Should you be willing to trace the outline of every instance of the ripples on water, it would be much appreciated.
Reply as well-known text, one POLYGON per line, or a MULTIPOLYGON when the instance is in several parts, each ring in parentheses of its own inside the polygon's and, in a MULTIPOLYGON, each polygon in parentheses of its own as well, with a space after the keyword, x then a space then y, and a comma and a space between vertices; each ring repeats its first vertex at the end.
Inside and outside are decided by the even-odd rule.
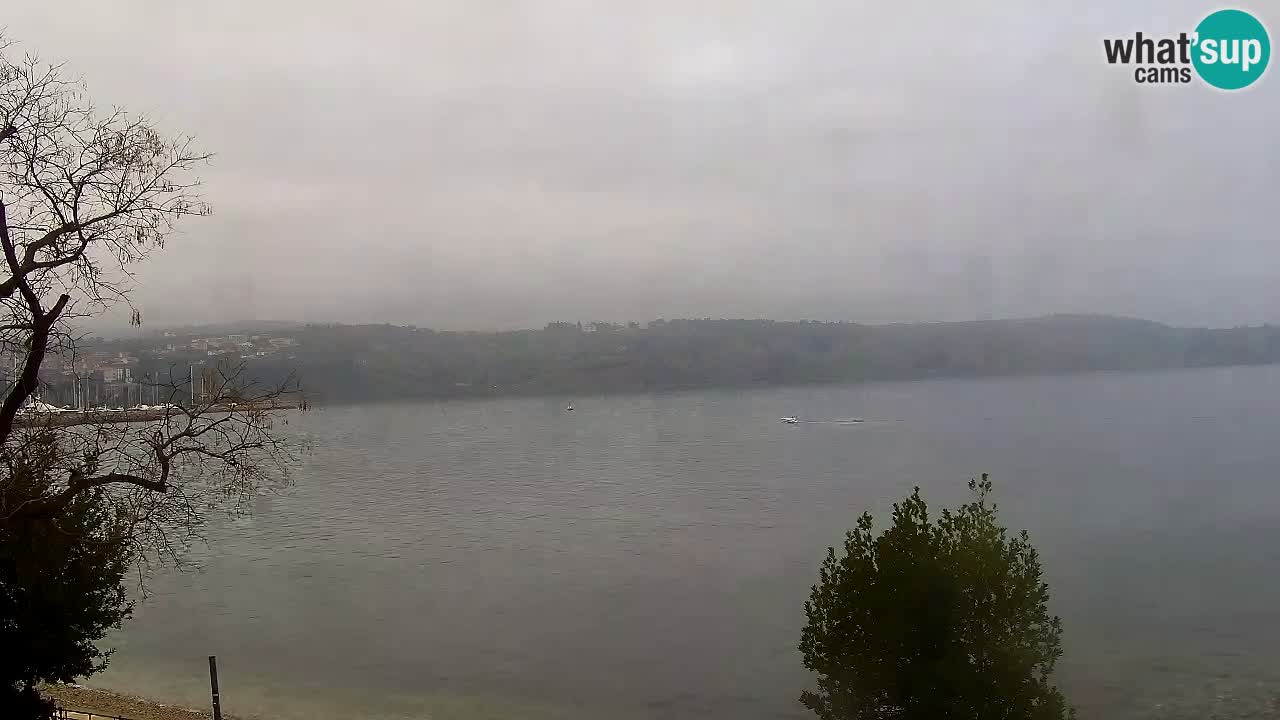
POLYGON ((162 576, 123 634, 112 667, 98 682, 199 705, 207 704, 203 656, 218 654, 226 710, 275 717, 799 718, 798 694, 807 681, 796 650, 804 601, 824 552, 865 508, 881 516, 916 484, 935 507, 960 501, 969 475, 993 472, 1005 521, 1032 530, 1067 631, 1060 679, 1087 717, 1224 717, 1268 704, 1280 677, 1279 492, 1274 478, 1280 465, 1280 371, 1252 369, 584 398, 567 414, 561 398, 321 409, 290 422, 316 442, 294 489, 258 502, 253 516, 215 525, 198 573, 162 576), (804 418, 867 421, 781 424, 777 417, 794 413, 804 418))

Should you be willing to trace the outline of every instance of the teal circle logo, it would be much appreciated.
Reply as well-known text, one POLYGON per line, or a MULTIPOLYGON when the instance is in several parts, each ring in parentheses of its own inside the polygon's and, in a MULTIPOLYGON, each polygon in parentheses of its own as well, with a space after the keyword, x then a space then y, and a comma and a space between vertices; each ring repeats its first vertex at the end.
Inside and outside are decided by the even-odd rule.
POLYGON ((1269 61, 1270 43, 1266 28, 1253 15, 1240 10, 1228 9, 1214 12, 1203 19, 1197 27, 1192 61, 1197 72, 1204 81, 1214 87, 1225 90, 1238 90, 1253 84, 1265 71, 1269 61))

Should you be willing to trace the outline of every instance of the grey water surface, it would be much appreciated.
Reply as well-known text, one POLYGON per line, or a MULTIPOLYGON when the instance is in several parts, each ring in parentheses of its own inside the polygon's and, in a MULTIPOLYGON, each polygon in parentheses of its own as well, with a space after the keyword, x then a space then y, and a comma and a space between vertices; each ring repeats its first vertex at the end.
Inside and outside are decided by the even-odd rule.
POLYGON ((154 577, 153 593, 114 641, 119 651, 95 684, 141 692, 173 702, 208 706, 206 654, 220 657, 224 711, 266 718, 804 718, 796 697, 809 681, 796 650, 807 593, 824 553, 864 509, 882 516, 917 484, 935 508, 963 500, 969 475, 992 472, 1004 521, 1029 531, 1040 550, 1067 644, 1058 679, 1086 717, 1252 717, 1271 710, 1280 673, 1280 367, 701 392, 650 396, 543 398, 325 408, 291 418, 289 428, 315 441, 293 488, 258 501, 252 516, 214 524, 198 571, 154 577), (808 422, 782 424, 788 414, 808 422))

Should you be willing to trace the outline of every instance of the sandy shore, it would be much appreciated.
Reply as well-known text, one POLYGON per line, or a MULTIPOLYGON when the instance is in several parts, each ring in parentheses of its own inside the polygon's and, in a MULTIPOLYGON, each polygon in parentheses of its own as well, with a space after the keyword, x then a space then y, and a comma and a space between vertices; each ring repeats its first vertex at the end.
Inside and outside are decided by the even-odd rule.
MULTIPOLYGON (((200 711, 161 704, 136 697, 73 685, 51 685, 42 689, 45 695, 56 700, 61 706, 70 711, 81 711, 112 716, 120 716, 134 720, 207 720, 212 717, 210 711, 200 711)), ((234 716, 223 713, 224 720, 235 720, 234 716)))

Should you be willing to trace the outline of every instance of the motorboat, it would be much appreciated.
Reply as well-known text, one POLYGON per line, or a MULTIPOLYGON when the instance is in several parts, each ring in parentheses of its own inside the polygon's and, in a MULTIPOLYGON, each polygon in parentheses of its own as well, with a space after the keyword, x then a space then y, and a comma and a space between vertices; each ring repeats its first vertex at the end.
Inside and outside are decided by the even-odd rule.
POLYGON ((786 417, 779 418, 783 423, 790 424, 795 424, 799 423, 798 417, 794 416, 790 416, 786 417))
POLYGON ((571 402, 565 407, 566 411, 573 411, 574 407, 572 403, 571 402))

